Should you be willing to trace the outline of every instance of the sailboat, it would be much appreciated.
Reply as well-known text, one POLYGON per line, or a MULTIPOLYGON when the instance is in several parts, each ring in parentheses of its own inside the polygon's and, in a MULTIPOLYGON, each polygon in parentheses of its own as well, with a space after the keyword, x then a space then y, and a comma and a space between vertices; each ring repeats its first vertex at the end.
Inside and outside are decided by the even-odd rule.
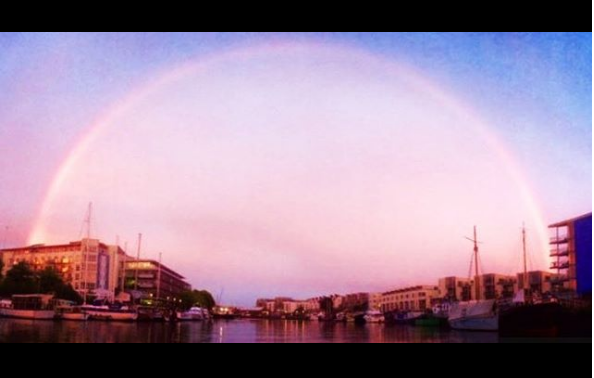
POLYGON ((475 226, 474 231, 474 238, 470 239, 474 244, 475 280, 475 296, 477 299, 473 301, 454 303, 450 311, 448 321, 452 329, 468 331, 480 331, 497 332, 499 329, 499 317, 496 300, 481 300, 481 292, 479 270, 479 252, 477 234, 477 229, 475 226))
POLYGON ((530 287, 530 280, 527 263, 526 231, 524 227, 522 231, 524 268, 523 273, 523 283, 522 287, 515 296, 513 302, 509 307, 500 309, 500 332, 503 336, 514 337, 554 337, 558 335, 563 317, 563 307, 559 304, 555 302, 550 302, 535 301, 533 298, 533 293, 530 287))

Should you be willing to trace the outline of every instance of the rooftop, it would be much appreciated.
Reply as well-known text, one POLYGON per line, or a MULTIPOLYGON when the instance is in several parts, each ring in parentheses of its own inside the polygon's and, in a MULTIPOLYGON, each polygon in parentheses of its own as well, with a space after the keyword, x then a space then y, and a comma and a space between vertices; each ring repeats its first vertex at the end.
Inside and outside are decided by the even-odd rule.
POLYGON ((126 262, 126 270, 136 270, 136 269, 140 270, 147 269, 147 267, 137 267, 136 264, 145 264, 152 265, 155 269, 159 269, 159 267, 164 271, 172 275, 181 280, 183 280, 186 278, 181 275, 163 264, 158 262, 154 260, 146 259, 139 260, 134 260, 126 262))
POLYGON ((568 225, 587 218, 592 218, 592 212, 573 218, 563 221, 550 225, 549 228, 553 228, 564 227, 568 226, 568 225))
MULTIPOLYGON (((33 253, 36 252, 42 252, 48 249, 68 248, 75 247, 81 247, 85 239, 81 241, 77 241, 71 242, 67 244, 57 244, 53 245, 37 244, 25 247, 11 248, 0 250, 0 252, 24 252, 28 251, 33 253)), ((99 240, 91 239, 92 242, 98 242, 101 247, 107 248, 108 246, 107 244, 99 242, 99 240)))
POLYGON ((400 293, 410 292, 414 291, 431 290, 437 290, 439 289, 435 286, 429 285, 419 285, 421 286, 416 286, 400 289, 387 292, 383 293, 384 295, 388 295, 400 293))

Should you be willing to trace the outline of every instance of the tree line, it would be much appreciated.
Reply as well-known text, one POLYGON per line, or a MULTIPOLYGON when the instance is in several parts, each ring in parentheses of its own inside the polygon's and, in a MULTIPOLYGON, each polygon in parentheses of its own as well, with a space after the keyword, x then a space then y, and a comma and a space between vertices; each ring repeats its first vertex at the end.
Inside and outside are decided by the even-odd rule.
MULTIPOLYGON (((0 259, 0 297, 8 298, 14 295, 39 294, 49 294, 53 295, 58 299, 70 300, 78 304, 82 303, 83 299, 74 289, 71 285, 65 282, 58 271, 53 267, 48 267, 40 271, 33 270, 30 265, 24 262, 20 262, 14 266, 3 276, 4 263, 0 259)), ((185 291, 180 296, 182 303, 182 307, 186 310, 195 306, 211 310, 216 304, 214 298, 208 291, 202 290, 185 291)))
POLYGON ((14 295, 41 294, 50 294, 59 299, 69 300, 81 304, 83 300, 81 296, 76 292, 72 286, 64 281, 58 271, 53 267, 48 267, 40 271, 33 270, 30 265, 24 262, 20 262, 7 271, 5 276, 2 274, 4 265, 0 259, 0 297, 10 297, 14 295))

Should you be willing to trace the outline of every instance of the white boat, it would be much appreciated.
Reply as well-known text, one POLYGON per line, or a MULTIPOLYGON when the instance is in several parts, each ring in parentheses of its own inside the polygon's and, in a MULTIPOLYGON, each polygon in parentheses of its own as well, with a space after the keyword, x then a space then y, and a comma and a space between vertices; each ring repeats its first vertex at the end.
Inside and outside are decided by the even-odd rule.
POLYGON ((197 307, 193 307, 188 311, 182 312, 178 312, 177 315, 177 319, 180 321, 201 321, 205 319, 204 312, 202 308, 197 307))
POLYGON ((77 306, 64 306, 56 308, 56 318, 61 320, 76 321, 87 321, 89 318, 89 314, 86 313, 81 307, 77 306))
POLYGON ((379 311, 368 311, 364 317, 364 320, 368 323, 383 323, 385 322, 385 318, 383 314, 379 311))
POLYGON ((3 315, 3 310, 12 308, 12 301, 8 300, 0 300, 0 317, 4 316, 3 315))
POLYGON ((11 307, 6 307, 1 309, 1 314, 3 317, 20 319, 35 320, 53 320, 55 316, 55 312, 51 306, 51 301, 54 297, 50 295, 16 295, 12 297, 12 303, 11 307))
POLYGON ((88 315, 88 320, 109 321, 126 322, 130 322, 138 320, 138 313, 135 311, 131 311, 125 308, 118 310, 114 310, 107 306, 82 306, 83 311, 88 315))
POLYGON ((479 331, 488 331, 495 332, 499 330, 499 317, 495 300, 482 300, 480 301, 474 301, 454 303, 451 308, 448 321, 452 329, 458 330, 479 331))
POLYGON ((53 320, 55 316, 55 312, 51 310, 47 311, 48 310, 24 310, 6 309, 2 309, 2 316, 8 318, 20 319, 33 320, 53 320))

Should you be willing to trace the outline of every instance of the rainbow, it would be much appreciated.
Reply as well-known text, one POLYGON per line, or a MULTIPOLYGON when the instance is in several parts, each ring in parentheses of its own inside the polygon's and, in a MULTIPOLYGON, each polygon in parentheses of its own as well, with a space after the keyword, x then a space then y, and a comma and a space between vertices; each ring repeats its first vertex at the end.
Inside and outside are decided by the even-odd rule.
POLYGON ((426 78, 413 68, 355 47, 337 44, 275 42, 262 45, 230 50, 197 59, 180 65, 171 70, 166 71, 132 91, 124 98, 110 107, 92 123, 67 155, 54 177, 43 200, 29 235, 28 242, 33 245, 47 239, 45 224, 51 217, 53 204, 75 168, 77 162, 88 150, 100 135, 106 131, 115 120, 133 108, 146 97, 171 83, 190 75, 205 71, 222 63, 269 54, 302 54, 314 52, 344 59, 359 59, 379 67, 389 74, 395 75, 434 100, 458 116, 475 126, 474 130, 498 155, 515 183, 530 212, 530 216, 536 228, 537 237, 543 254, 548 255, 548 237, 546 224, 527 179, 511 153, 489 125, 470 107, 426 78))

